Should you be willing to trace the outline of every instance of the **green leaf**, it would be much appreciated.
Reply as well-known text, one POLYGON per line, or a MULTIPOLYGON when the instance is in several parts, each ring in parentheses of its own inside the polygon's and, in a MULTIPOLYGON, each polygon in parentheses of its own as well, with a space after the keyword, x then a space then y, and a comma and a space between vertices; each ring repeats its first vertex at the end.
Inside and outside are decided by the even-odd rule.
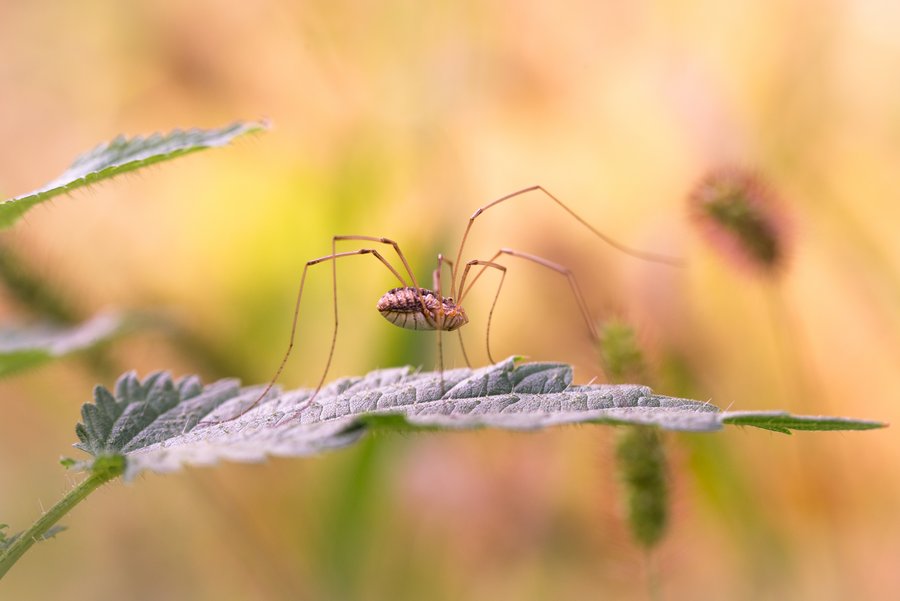
POLYGON ((77 425, 78 447, 95 456, 123 455, 126 459, 125 478, 132 478, 143 471, 170 472, 186 464, 209 465, 223 459, 249 462, 263 460, 267 455, 304 456, 350 445, 370 430, 455 430, 489 428, 529 430, 568 424, 638 424, 689 432, 713 432, 729 421, 766 428, 792 429, 797 423, 804 429, 856 429, 884 427, 882 423, 849 419, 796 417, 768 412, 723 412, 709 403, 654 394, 648 387, 637 385, 572 385, 572 367, 561 363, 517 363, 513 357, 494 365, 479 369, 457 369, 441 374, 434 372, 419 373, 409 367, 378 370, 361 377, 339 379, 326 386, 312 399, 314 390, 304 389, 283 393, 275 391, 242 415, 257 399, 263 387, 241 388, 236 380, 223 380, 204 387, 194 375, 174 382, 167 373, 154 373, 141 382, 133 372, 119 378, 114 394, 99 386, 94 389, 94 403, 82 406, 83 422, 77 425))
POLYGON ((0 327, 0 376, 4 376, 33 367, 55 358, 92 347, 108 340, 122 333, 128 326, 125 318, 117 314, 100 314, 81 324, 71 327, 43 325, 24 327, 0 327))
POLYGON ((750 426, 791 434, 791 430, 815 430, 819 431, 836 430, 866 430, 884 427, 883 423, 838 417, 816 416, 796 416, 785 412, 775 411, 740 412, 735 411, 725 413, 722 422, 726 424, 750 426))
POLYGON ((63 174, 39 189, 13 198, 0 203, 0 228, 10 227, 31 207, 51 198, 100 181, 153 164, 207 148, 223 146, 238 136, 267 129, 268 125, 264 122, 238 122, 221 128, 206 130, 199 129, 175 130, 165 135, 156 134, 146 137, 139 136, 131 138, 120 136, 80 156, 63 174))

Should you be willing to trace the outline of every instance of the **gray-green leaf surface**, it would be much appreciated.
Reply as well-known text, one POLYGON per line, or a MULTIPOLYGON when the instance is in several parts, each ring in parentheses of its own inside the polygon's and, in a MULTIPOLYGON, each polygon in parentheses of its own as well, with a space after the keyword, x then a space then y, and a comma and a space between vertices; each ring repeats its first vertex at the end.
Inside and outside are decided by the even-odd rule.
POLYGON ((10 227, 30 208, 55 196, 128 172, 159 162, 203 149, 225 145, 238 136, 248 133, 261 131, 268 126, 263 122, 238 122, 221 128, 205 130, 199 129, 175 130, 166 135, 156 134, 146 137, 139 136, 131 138, 120 136, 110 142, 102 144, 77 158, 73 164, 60 176, 37 190, 0 202, 0 228, 10 227))
POLYGON ((208 465, 220 460, 259 461, 269 455, 304 456, 350 445, 370 430, 453 430, 491 428, 527 430, 570 424, 636 424, 690 432, 713 432, 730 422, 788 433, 793 429, 816 430, 860 430, 884 427, 882 423, 856 419, 791 415, 783 412, 724 412, 709 403, 660 395, 641 385, 572 385, 572 369, 569 365, 552 363, 518 363, 512 358, 481 369, 422 373, 409 368, 381 369, 360 377, 338 379, 317 393, 308 389, 270 394, 246 413, 240 414, 257 399, 262 387, 242 388, 236 380, 223 380, 204 387, 195 376, 173 381, 167 373, 156 373, 141 381, 132 373, 119 378, 114 394, 99 386, 95 390, 95 403, 82 406, 83 421, 76 429, 80 442, 75 445, 95 456, 122 454, 127 458, 126 479, 145 471, 170 472, 187 464, 208 465))

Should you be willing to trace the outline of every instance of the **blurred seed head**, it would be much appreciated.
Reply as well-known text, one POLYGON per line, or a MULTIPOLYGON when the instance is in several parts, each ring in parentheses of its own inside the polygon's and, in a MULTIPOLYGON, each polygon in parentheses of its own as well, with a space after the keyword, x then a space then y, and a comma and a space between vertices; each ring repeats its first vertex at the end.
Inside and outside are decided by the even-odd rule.
POLYGON ((645 426, 628 426, 620 430, 616 443, 616 454, 618 473, 623 489, 623 497, 629 528, 632 536, 638 544, 647 549, 653 548, 662 538, 666 532, 668 520, 668 495, 667 465, 662 437, 657 428, 645 426))
POLYGON ((782 201, 758 174, 731 166, 710 171, 696 186, 689 197, 689 205, 692 217, 711 245, 736 267, 743 268, 768 276, 775 276, 785 268, 787 257, 787 224, 782 201))
POLYGON ((623 321, 612 319, 601 324, 599 332, 599 346, 601 366, 609 382, 614 383, 634 382, 639 383, 646 379, 646 372, 643 354, 639 345, 635 331, 629 324, 623 321))

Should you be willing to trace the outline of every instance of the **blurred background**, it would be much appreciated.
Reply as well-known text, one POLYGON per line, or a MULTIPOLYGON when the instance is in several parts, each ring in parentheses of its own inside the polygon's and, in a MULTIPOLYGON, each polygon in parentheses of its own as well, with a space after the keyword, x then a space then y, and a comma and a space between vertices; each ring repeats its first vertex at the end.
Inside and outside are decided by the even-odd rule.
MULTIPOLYGON (((133 135, 268 117, 272 131, 42 204, 0 238, 4 255, 54 291, 82 319, 104 308, 162 311, 184 326, 181 336, 148 329, 113 343, 102 362, 72 358, 0 382, 0 521, 23 530, 77 480, 56 464, 59 455, 76 456, 73 427, 94 386, 131 369, 267 382, 285 350, 298 278, 306 260, 328 254, 334 233, 385 236, 398 240, 421 282, 429 282, 438 251, 453 256, 469 215, 488 201, 531 184, 542 184, 598 228, 627 245, 686 259, 682 269, 636 260, 610 248, 538 194, 509 201, 478 218, 465 257, 486 258, 501 246, 536 254, 574 269, 597 322, 617 318, 633 325, 651 367, 648 383, 661 393, 707 400, 731 409, 776 409, 897 421, 900 356, 900 169, 900 7, 887 1, 687 2, 397 2, 86 2, 0 2, 0 192, 5 198, 34 189, 61 173, 76 155, 118 134, 133 135), (780 199, 778 210, 791 224, 789 260, 778 277, 760 278, 737 268, 703 241, 689 221, 686 198, 699 178, 723 162, 761 171, 780 199)), ((496 432, 379 437, 321 458, 197 469, 104 487, 65 519, 69 531, 31 550, 0 585, 4 599, 646 599, 648 561, 624 528, 608 428, 580 427, 528 435, 496 432)), ((895 431, 776 434, 732 428, 717 435, 667 435, 673 503, 670 534, 653 554, 663 599, 900 599, 900 447, 895 431)), ((561 276, 512 258, 490 331, 495 359, 514 354, 573 363, 579 383, 603 377, 595 347, 561 276)), ((378 297, 396 284, 379 262, 361 256, 338 264, 341 328, 330 378, 403 364, 434 368, 434 337, 392 327, 373 310, 378 297)), ((312 386, 321 373, 332 330, 328 267, 311 271, 296 351, 280 383, 287 387, 312 386)), ((497 277, 488 273, 465 303, 472 322, 463 330, 473 364, 486 364, 485 323, 497 277)), ((43 317, 0 287, 0 316, 15 324, 43 317)), ((446 367, 464 365, 454 337, 447 337, 446 367)))

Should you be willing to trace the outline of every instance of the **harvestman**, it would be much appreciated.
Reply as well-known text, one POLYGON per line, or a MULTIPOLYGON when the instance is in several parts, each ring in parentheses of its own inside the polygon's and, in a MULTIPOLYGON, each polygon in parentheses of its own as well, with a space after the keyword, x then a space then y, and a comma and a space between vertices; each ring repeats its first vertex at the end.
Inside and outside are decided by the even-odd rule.
MULTIPOLYGON (((312 403, 323 385, 332 362, 338 331, 336 260, 345 257, 370 254, 382 263, 400 282, 401 286, 391 289, 381 297, 376 308, 388 321, 402 328, 417 330, 433 330, 437 332, 438 363, 443 373, 443 358, 441 336, 442 331, 457 331, 469 321, 462 305, 463 301, 482 274, 489 268, 499 270, 501 277, 488 314, 486 330, 487 359, 494 364, 489 339, 491 319, 508 269, 496 261, 503 255, 524 259, 552 270, 566 277, 592 338, 598 341, 598 334, 577 281, 570 269, 540 257, 504 248, 499 249, 489 260, 475 259, 466 262, 460 274, 463 250, 474 222, 485 211, 503 202, 530 192, 540 192, 569 214, 607 244, 629 255, 646 260, 674 265, 680 264, 677 260, 664 256, 631 249, 600 232, 542 186, 536 185, 513 192, 495 200, 476 210, 470 218, 459 245, 455 260, 451 261, 439 253, 433 274, 433 290, 420 287, 407 259, 396 242, 387 238, 362 235, 337 235, 332 237, 332 253, 306 262, 302 273, 293 315, 291 331, 287 350, 272 379, 256 400, 232 419, 242 416, 258 404, 270 391, 280 376, 293 349, 307 271, 312 266, 326 262, 332 263, 334 314, 333 333, 325 367, 312 396, 304 402, 304 407, 312 403), (393 248, 402 264, 402 274, 375 248, 362 248, 350 251, 337 252, 338 241, 358 241, 386 245, 393 248), (444 262, 450 267, 450 296, 442 296, 441 276, 444 262), (466 286, 467 280, 473 267, 480 267, 466 286)), ((470 365, 460 333, 460 344, 466 363, 470 365)))

